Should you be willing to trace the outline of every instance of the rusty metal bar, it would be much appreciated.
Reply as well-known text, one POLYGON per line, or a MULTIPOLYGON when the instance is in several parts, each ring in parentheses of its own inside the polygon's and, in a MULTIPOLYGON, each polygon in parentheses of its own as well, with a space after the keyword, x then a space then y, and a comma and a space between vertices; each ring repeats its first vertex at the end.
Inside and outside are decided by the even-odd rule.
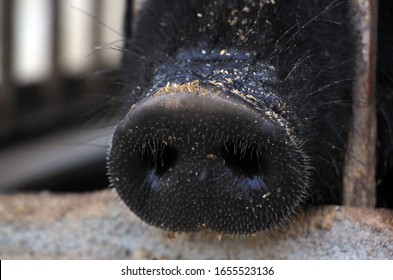
POLYGON ((376 163, 376 143, 377 139, 375 95, 376 63, 377 5, 377 1, 373 0, 352 0, 354 16, 354 25, 355 31, 359 34, 356 53, 357 69, 353 90, 353 112, 352 129, 350 134, 343 181, 344 185, 343 204, 348 206, 367 207, 375 207, 376 199, 376 185, 375 181, 376 163))
POLYGON ((12 74, 13 70, 13 58, 14 54, 13 49, 13 19, 12 19, 14 7, 14 0, 0 0, 0 20, 1 28, 0 39, 1 73, 0 106, 0 137, 4 134, 8 133, 12 128, 16 110, 16 102, 14 93, 13 78, 12 74))

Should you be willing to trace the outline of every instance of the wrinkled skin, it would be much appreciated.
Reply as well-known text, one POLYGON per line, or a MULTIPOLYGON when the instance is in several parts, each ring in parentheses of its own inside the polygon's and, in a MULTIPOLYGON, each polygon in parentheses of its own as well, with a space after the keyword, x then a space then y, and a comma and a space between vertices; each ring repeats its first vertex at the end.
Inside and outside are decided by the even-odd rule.
POLYGON ((116 127, 108 159, 108 168, 112 184, 128 207, 146 222, 166 230, 191 232, 206 228, 218 232, 239 234, 252 233, 276 227, 289 219, 304 204, 341 203, 343 167, 352 111, 351 91, 355 66, 355 48, 356 36, 351 25, 349 4, 345 1, 327 1, 199 0, 149 0, 143 7, 135 33, 125 45, 123 67, 126 97, 122 99, 126 114, 116 127))

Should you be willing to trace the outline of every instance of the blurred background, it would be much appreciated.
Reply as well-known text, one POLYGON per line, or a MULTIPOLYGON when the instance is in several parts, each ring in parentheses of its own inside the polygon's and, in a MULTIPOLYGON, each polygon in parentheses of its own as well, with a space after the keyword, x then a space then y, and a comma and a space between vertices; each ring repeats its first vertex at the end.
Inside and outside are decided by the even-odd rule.
POLYGON ((117 72, 121 56, 120 50, 123 40, 124 0, 0 0, 0 125, 0 192, 6 192, 23 190, 86 191, 108 187, 105 172, 105 158, 110 136, 116 117, 116 107, 111 106, 112 101, 118 98, 121 88, 117 72))

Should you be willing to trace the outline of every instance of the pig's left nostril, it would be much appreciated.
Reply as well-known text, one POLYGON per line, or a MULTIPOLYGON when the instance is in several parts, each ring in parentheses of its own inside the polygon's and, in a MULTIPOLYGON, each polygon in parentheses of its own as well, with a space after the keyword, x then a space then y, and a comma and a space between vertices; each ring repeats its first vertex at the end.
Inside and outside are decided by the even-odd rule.
POLYGON ((242 141, 226 142, 221 148, 221 154, 224 160, 226 165, 236 173, 242 176, 251 178, 255 176, 261 175, 262 172, 266 172, 267 166, 268 166, 264 160, 260 148, 246 142, 242 141))
POLYGON ((156 140, 152 140, 154 141, 149 141, 143 144, 140 153, 140 158, 139 158, 142 169, 154 171, 156 175, 160 176, 166 172, 169 168, 173 167, 176 162, 178 155, 176 148, 162 141, 156 140))

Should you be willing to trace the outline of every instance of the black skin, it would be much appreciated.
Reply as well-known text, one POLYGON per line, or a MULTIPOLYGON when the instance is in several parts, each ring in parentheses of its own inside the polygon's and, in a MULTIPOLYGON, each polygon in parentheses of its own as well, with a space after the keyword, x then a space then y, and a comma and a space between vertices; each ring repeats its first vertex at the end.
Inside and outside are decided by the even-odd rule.
MULTIPOLYGON (((349 4, 345 1, 302 1, 220 0, 215 1, 201 0, 150 0, 143 6, 135 33, 125 44, 123 67, 126 95, 122 100, 125 112, 114 133, 108 160, 108 167, 112 184, 128 207, 146 222, 169 231, 197 231, 205 228, 222 233, 247 234, 274 228, 289 220, 298 209, 307 204, 340 204, 342 200, 342 182, 344 161, 352 114, 351 89, 354 75, 356 35, 353 31, 349 4)), ((379 99, 386 101, 379 112, 384 112, 385 122, 379 122, 379 166, 384 165, 384 172, 379 175, 380 186, 385 186, 392 171, 391 157, 392 131, 392 97, 389 91, 392 76, 379 73, 379 81, 387 80, 388 86, 379 87, 379 99)), ((391 200, 385 199, 380 205, 391 205, 391 200)), ((391 58, 391 52, 384 51, 386 58, 391 58)), ((389 188, 379 187, 386 193, 389 188)))

